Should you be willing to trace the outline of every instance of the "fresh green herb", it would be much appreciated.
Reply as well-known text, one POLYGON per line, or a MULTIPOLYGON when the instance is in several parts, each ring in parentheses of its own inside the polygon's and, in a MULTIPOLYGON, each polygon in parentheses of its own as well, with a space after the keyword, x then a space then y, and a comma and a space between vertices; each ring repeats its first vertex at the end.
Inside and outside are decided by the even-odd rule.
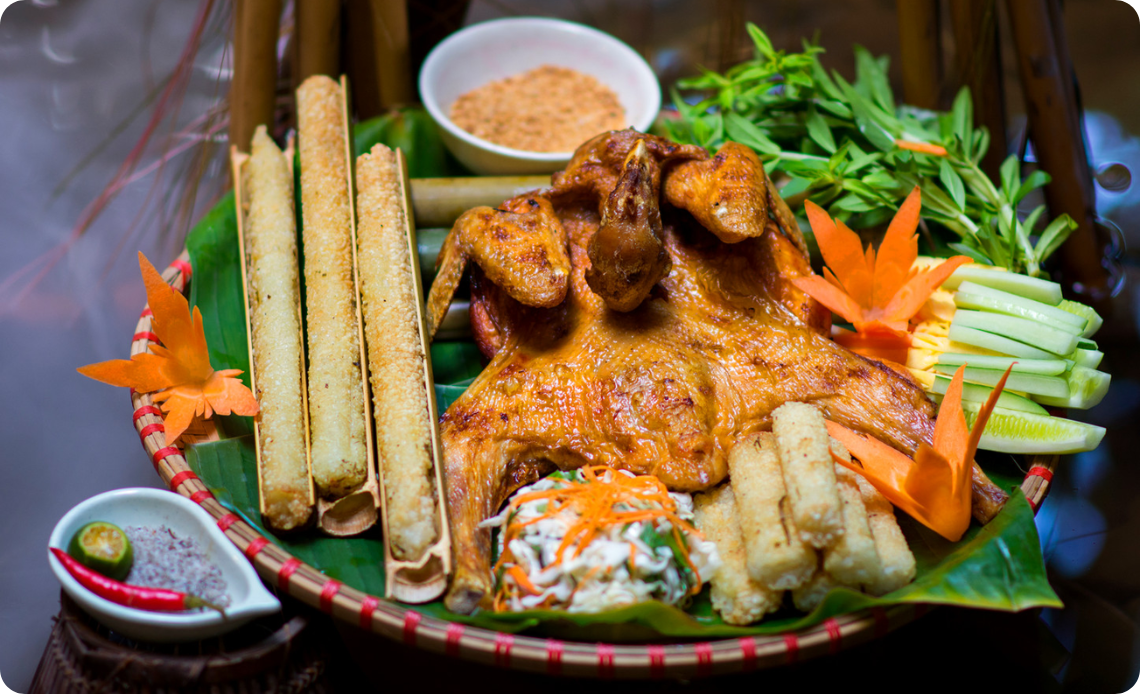
POLYGON ((995 185, 978 166, 990 143, 986 129, 973 127, 972 101, 966 88, 959 93, 950 112, 940 113, 895 104, 887 77, 888 60, 855 46, 856 80, 850 83, 834 70, 829 74, 817 59, 823 48, 805 40, 803 53, 778 52, 760 29, 749 23, 748 30, 756 49, 756 59, 732 67, 723 75, 708 71, 679 83, 680 89, 708 96, 692 105, 675 89, 672 98, 681 118, 664 122, 671 138, 715 149, 728 139, 750 146, 761 156, 769 175, 783 174, 782 194, 794 204, 809 198, 855 228, 868 228, 887 222, 914 186, 922 188, 923 218, 955 234, 949 248, 980 262, 1035 276, 1043 276, 1042 263, 1060 246, 1077 225, 1063 214, 1034 236, 1045 207, 1040 206, 1020 220, 1016 208, 1029 192, 1049 182, 1049 176, 1039 169, 1022 180, 1017 156, 1010 156, 1002 165, 1000 185, 995 185))

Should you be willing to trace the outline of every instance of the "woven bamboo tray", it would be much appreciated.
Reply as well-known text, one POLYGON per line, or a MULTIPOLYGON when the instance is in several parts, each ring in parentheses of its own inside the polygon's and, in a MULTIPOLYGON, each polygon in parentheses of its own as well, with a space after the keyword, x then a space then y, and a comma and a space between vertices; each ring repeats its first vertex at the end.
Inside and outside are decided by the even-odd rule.
MULTIPOLYGON (((506 668, 557 675, 606 678, 689 678, 767 668, 799 662, 845 649, 883 636, 924 614, 930 608, 916 603, 867 610, 828 619, 816 626, 779 635, 753 636, 702 642, 639 645, 574 642, 501 633, 433 618, 343 585, 281 549, 220 504, 191 469, 179 447, 165 447, 163 416, 149 394, 132 392, 133 420, 143 446, 168 488, 193 500, 215 517, 217 524, 253 563, 264 582, 334 617, 406 644, 449 656, 506 668)), ((1029 471, 1020 487, 1035 512, 1046 497, 1059 455, 1028 456, 1029 471)), ((186 250, 163 272, 164 281, 185 294, 193 273, 186 250)), ((131 356, 144 352, 158 339, 151 331, 152 314, 148 306, 141 314, 131 345, 131 356)), ((211 421, 183 435, 189 442, 218 438, 211 421)))

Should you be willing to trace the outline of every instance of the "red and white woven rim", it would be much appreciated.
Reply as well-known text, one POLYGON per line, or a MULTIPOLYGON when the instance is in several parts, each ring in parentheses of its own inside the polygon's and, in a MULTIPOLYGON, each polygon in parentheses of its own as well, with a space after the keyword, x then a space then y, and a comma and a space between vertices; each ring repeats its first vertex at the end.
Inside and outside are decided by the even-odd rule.
MULTIPOLYGON (((450 656, 501 667, 557 675, 609 678, 689 678, 774 667, 833 653, 880 637, 926 613, 927 605, 908 604, 872 609, 828 619, 816 626, 783 634, 720 639, 713 641, 639 645, 577 642, 502 633, 437 619, 346 586, 290 555, 220 504, 203 482, 189 467, 180 448, 165 445, 163 414, 148 394, 131 391, 134 425, 155 469, 170 489, 198 503, 215 518, 218 526, 251 561, 264 581, 277 589, 336 618, 409 645, 450 656)), ((1058 456, 1034 457, 1022 488, 1035 511, 1046 497, 1058 456)), ((186 250, 162 274, 173 288, 185 293, 193 273, 186 250)), ((148 306, 142 313, 131 344, 131 356, 145 351, 158 339, 151 331, 152 314, 148 306)))

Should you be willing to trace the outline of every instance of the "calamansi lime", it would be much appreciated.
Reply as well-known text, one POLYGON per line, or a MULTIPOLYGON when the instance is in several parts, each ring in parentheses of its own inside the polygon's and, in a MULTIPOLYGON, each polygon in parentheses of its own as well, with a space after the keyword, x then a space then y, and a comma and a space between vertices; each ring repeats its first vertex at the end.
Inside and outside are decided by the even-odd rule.
POLYGON ((132 547, 125 533, 116 525, 102 521, 95 521, 85 525, 74 535, 69 546, 68 553, 85 566, 104 575, 117 580, 122 580, 129 574, 133 560, 132 547))

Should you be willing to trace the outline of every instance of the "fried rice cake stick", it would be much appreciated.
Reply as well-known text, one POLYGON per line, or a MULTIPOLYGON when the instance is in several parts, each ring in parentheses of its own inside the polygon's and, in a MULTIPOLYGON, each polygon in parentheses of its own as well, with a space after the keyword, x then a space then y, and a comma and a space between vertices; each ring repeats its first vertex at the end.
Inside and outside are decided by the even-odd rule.
POLYGON ((741 529, 739 511, 731 485, 727 484, 694 496, 695 526, 706 538, 715 544, 722 563, 710 577, 712 605, 728 624, 745 625, 758 621, 765 615, 781 607, 783 592, 769 589, 752 579, 747 570, 747 559, 741 529))
POLYGON ((805 612, 810 612, 820 603, 833 588, 837 587, 841 584, 825 570, 821 566, 813 575, 809 581, 791 592, 793 603, 798 610, 805 612))
POLYGON ((341 498, 365 481, 367 459, 363 387, 361 371, 352 255, 349 183, 339 85, 328 77, 316 76, 308 78, 297 90, 298 136, 300 157, 309 370, 308 375, 312 470, 313 478, 322 497, 341 498))
POLYGON ((745 437, 730 450, 728 456, 731 483, 739 512, 749 576, 771 590, 783 590, 798 587, 810 578, 817 563, 815 551, 802 541, 792 518, 774 436, 770 433, 760 433, 745 437))
POLYGON ((432 423, 425 383, 426 358, 420 338, 412 262, 408 247, 405 215, 395 153, 379 143, 357 160, 358 253, 362 303, 377 445, 385 492, 389 536, 396 559, 416 561, 439 537, 431 444, 432 423))
POLYGON ((835 466, 829 451, 829 438, 822 414, 813 406, 804 403, 788 402, 773 411, 773 430, 791 505, 793 519, 802 539, 816 548, 828 547, 844 533, 841 505, 836 483, 835 466))
POLYGON ((304 367, 298 309, 298 269, 292 173, 285 156, 268 135, 264 126, 258 126, 253 138, 251 155, 245 167, 245 182, 250 205, 245 237, 249 259, 248 284, 252 348, 259 406, 260 457, 263 504, 267 523, 277 530, 290 530, 306 525, 312 513, 312 485, 305 447, 302 382, 304 367))
POLYGON ((877 597, 899 589, 914 580, 916 569, 915 559, 896 520, 892 504, 861 475, 857 475, 856 479, 866 510, 869 525, 881 563, 880 575, 864 586, 867 592, 877 597))
MULTIPOLYGON (((872 582, 881 575, 882 567, 871 531, 867 513, 857 480, 861 475, 837 464, 835 470, 845 532, 829 547, 823 551, 823 569, 841 584, 857 589, 872 582)), ((836 455, 850 463, 851 457, 846 448, 838 440, 830 439, 831 450, 836 455)))

